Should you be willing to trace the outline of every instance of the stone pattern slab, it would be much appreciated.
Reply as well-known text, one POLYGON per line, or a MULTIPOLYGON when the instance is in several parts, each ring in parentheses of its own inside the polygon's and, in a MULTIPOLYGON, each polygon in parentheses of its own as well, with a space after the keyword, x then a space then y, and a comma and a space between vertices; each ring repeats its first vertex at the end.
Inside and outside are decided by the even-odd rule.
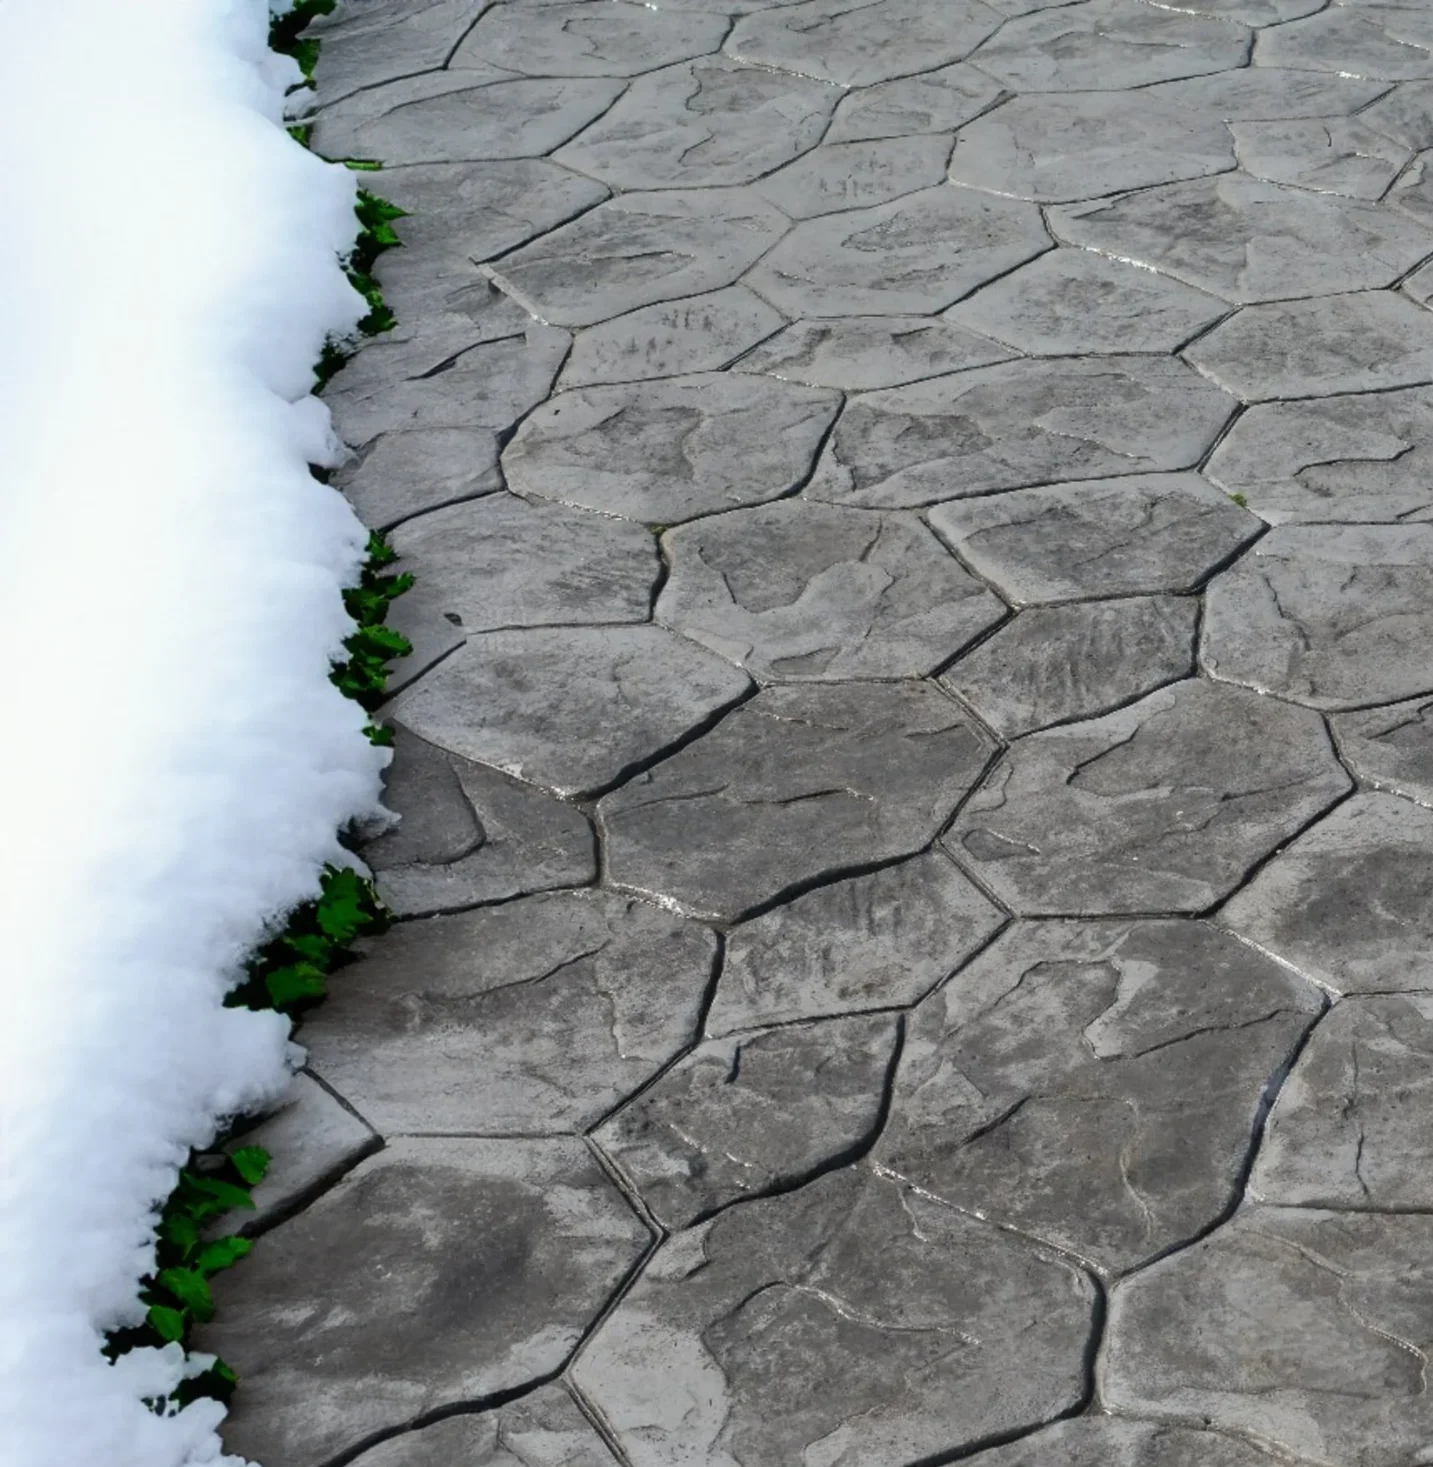
POLYGON ((252 1132, 277 1150, 252 1261, 224 1277, 216 1343, 242 1372, 229 1448, 282 1467, 904 1467, 957 1460, 1007 1467, 1404 1467, 1426 1455, 1433 968, 1433 737, 1427 532, 1433 521, 1433 26, 1417 0, 349 0, 315 28, 325 41, 309 118, 324 155, 381 159, 380 190, 409 212, 376 271, 400 324, 361 352, 325 395, 352 458, 333 477, 420 579, 393 617, 416 645, 391 680, 393 825, 360 833, 397 927, 347 967, 296 1036, 310 1059, 291 1103, 252 1132))

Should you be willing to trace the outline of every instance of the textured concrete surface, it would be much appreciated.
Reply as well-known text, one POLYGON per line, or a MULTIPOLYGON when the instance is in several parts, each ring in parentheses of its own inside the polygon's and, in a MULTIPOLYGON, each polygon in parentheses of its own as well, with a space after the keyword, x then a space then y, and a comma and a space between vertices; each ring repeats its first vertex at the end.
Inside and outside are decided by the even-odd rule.
POLYGON ((267 1467, 1405 1467, 1433 1461, 1427 1370, 1433 1322, 1433 6, 1402 0, 348 0, 322 22, 314 142, 325 155, 384 159, 379 188, 410 212, 377 270, 400 325, 364 349, 326 394, 352 457, 335 479, 420 580, 394 617, 418 648, 394 678, 393 826, 365 848, 397 927, 367 947, 297 1034, 308 1059, 290 1102, 254 1132, 277 1153, 252 1259, 218 1281, 219 1321, 203 1338, 241 1373, 228 1444, 267 1467))

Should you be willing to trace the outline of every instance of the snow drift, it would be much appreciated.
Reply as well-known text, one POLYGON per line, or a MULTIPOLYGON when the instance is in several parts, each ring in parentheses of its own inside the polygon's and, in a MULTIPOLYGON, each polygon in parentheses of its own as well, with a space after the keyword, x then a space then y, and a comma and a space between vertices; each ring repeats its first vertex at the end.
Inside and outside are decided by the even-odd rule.
POLYGON ((339 590, 355 578, 366 535, 342 499, 307 472, 337 453, 325 409, 308 394, 324 335, 349 331, 366 309, 336 262, 355 236, 353 175, 304 151, 282 129, 283 96, 297 69, 268 51, 266 0, 0 0, 0 172, 7 206, 0 232, 0 518, 6 554, 0 589, 8 692, 0 739, 6 793, 0 883, 4 1018, 0 1025, 0 1462, 6 1467, 171 1467, 221 1459, 212 1401, 162 1420, 140 1403, 178 1379, 178 1352, 137 1351, 113 1367, 100 1356, 105 1331, 142 1318, 136 1286, 152 1260, 152 1223, 190 1147, 212 1139, 217 1118, 261 1103, 286 1081, 287 1021, 221 1006, 245 956, 288 907, 317 893, 322 862, 344 859, 334 834, 346 820, 374 813, 384 755, 363 738, 364 714, 327 681, 348 630, 339 590))

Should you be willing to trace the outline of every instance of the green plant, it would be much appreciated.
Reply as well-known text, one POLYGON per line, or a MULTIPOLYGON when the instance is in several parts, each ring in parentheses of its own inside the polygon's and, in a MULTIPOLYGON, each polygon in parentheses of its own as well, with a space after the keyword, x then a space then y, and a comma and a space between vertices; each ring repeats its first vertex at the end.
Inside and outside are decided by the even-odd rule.
POLYGON ((1235 492, 1228 495, 1231 500, 1242 508, 1248 509, 1248 501, 1246 496, 1242 493, 1235 492))
MULTIPOLYGON (((383 251, 401 246, 401 240, 392 226, 394 221, 406 216, 406 211, 365 189, 359 189, 355 210, 360 226, 357 242, 344 265, 348 278, 368 304, 369 310, 358 324, 358 331, 369 338, 391 330, 398 322, 383 298, 381 288, 371 272, 383 251)), ((352 358, 352 345, 332 339, 325 343, 321 358, 315 369, 318 387, 322 387, 352 358)), ((373 171, 379 166, 367 160, 346 160, 346 165, 359 171, 373 171)))
MULTIPOLYGON (((358 584, 344 592, 344 606, 357 625, 344 644, 349 657, 335 666, 330 676, 337 687, 371 713, 376 710, 385 696, 389 660, 410 654, 412 647, 406 636, 384 625, 392 602, 411 588, 414 579, 411 574, 386 574, 385 570, 397 557, 380 533, 370 534, 366 561, 358 584)), ((381 744, 391 744, 391 731, 371 724, 368 731, 371 741, 381 744)))

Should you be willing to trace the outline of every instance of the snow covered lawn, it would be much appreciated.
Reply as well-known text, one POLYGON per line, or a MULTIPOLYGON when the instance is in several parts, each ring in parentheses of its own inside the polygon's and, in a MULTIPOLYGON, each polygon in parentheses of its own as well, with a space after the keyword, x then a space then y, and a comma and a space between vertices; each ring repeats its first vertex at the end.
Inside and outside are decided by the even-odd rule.
POLYGON ((0 740, 6 795, 0 890, 5 1012, 0 1028, 0 1459, 9 1467, 172 1467, 219 1459, 216 1403, 160 1419, 140 1402, 174 1386, 179 1352, 134 1352, 112 1367, 100 1355, 105 1331, 142 1318, 137 1283, 151 1264, 153 1215, 191 1147, 211 1139, 217 1119, 272 1096, 286 1079, 287 1021, 221 1005, 246 955, 287 908, 316 893, 323 862, 344 860, 335 831, 376 807, 383 754, 363 737, 364 713, 327 680, 349 628, 339 593, 360 562, 366 534, 342 499, 307 471, 336 453, 325 409, 307 393, 325 334, 350 330, 366 309, 336 262, 354 238, 354 176, 307 153, 282 128, 283 97, 296 69, 267 50, 267 0, 0 0, 0 169, 7 209, 0 235, 0 496, 5 552, 3 603, 8 693, 0 740))

